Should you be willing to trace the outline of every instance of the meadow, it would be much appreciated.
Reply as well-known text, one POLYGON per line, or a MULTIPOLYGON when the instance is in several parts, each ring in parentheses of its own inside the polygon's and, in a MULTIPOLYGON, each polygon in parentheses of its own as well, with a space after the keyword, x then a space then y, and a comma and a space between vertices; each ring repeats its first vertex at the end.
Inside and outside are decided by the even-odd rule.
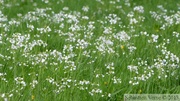
POLYGON ((123 101, 124 94, 180 94, 180 20, 180 0, 0 0, 0 101, 123 101))

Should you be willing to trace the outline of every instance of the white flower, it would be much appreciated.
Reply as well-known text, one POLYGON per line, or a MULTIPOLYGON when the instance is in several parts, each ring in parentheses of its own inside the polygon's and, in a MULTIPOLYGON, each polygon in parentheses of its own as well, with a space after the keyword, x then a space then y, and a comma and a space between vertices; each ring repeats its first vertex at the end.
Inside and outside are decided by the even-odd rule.
POLYGON ((127 48, 131 51, 129 52, 134 52, 132 51, 136 50, 136 47, 134 46, 130 46, 127 48))
POLYGON ((111 97, 111 94, 109 92, 108 97, 111 97))
POLYGON ((64 7, 64 8, 62 9, 66 11, 70 9, 68 7, 64 7))
POLYGON ((130 36, 124 31, 120 31, 122 32, 118 32, 115 36, 114 34, 114 38, 119 39, 119 41, 125 41, 130 40, 130 36))
POLYGON ((144 7, 142 6, 136 6, 135 8, 134 6, 134 11, 136 11, 140 13, 144 13, 144 7))
POLYGON ((153 38, 153 42, 157 42, 157 40, 159 36, 157 35, 152 34, 151 38, 152 37, 153 38))
POLYGON ((88 6, 83 6, 82 10, 85 12, 88 12, 89 8, 88 6))
POLYGON ((134 18, 130 18, 130 24, 135 24, 139 22, 134 18))
POLYGON ((137 71, 138 70, 138 66, 137 66, 130 65, 126 67, 131 71, 137 71))

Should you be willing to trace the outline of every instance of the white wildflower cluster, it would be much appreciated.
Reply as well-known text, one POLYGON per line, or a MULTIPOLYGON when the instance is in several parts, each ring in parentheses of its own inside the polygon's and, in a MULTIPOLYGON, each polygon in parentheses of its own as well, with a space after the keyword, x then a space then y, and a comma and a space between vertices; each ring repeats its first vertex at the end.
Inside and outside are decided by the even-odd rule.
POLYGON ((45 4, 49 3, 49 0, 42 0, 42 2, 47 3, 45 4))
POLYGON ((106 34, 112 34, 112 28, 110 27, 104 27, 104 29, 103 33, 106 34))
POLYGON ((163 5, 157 5, 157 8, 164 12, 167 12, 167 9, 164 8, 163 5))
POLYGON ((66 73, 70 71, 75 71, 77 67, 76 66, 74 61, 66 61, 66 65, 64 67, 65 72, 63 73, 66 73))
POLYGON ((176 37, 177 38, 177 42, 180 42, 180 37, 179 39, 180 33, 175 31, 172 33, 173 37, 176 37))
POLYGON ((139 5, 131 0, 95 0, 93 5, 86 3, 86 5, 82 5, 84 1, 80 3, 72 1, 62 0, 28 0, 16 0, 12 2, 3 0, 0 0, 0 83, 1 87, 0 91, 0 100, 8 101, 11 100, 44 100, 44 95, 47 101, 52 98, 56 100, 68 100, 75 97, 82 100, 119 100, 122 93, 127 92, 127 85, 132 88, 132 86, 141 85, 137 87, 144 87, 148 82, 157 81, 158 86, 167 87, 177 86, 179 83, 179 76, 180 60, 178 48, 180 44, 180 34, 179 30, 180 18, 180 11, 175 10, 179 8, 178 4, 170 11, 171 7, 165 8, 172 5, 157 5, 157 11, 148 11, 144 5, 139 5), (71 3, 78 4, 70 7, 71 3), (33 8, 23 9, 30 6, 33 8), (80 6, 76 9, 74 9, 75 6, 80 6), (44 92, 39 96, 39 92, 44 92), (80 95, 82 93, 82 97, 76 97, 80 95), (167 85, 161 85, 167 83, 167 85))
POLYGON ((78 39, 77 41, 76 48, 84 49, 88 47, 89 43, 82 39, 83 40, 78 39))
POLYGON ((40 18, 35 15, 35 12, 28 12, 27 14, 23 16, 23 20, 26 21, 33 22, 34 21, 38 21, 39 19, 40 18))
POLYGON ((8 74, 6 73, 0 73, 0 80, 3 81, 7 83, 8 82, 6 78, 4 77, 8 74))
POLYGON ((122 82, 121 78, 118 78, 114 76, 112 79, 112 80, 114 84, 118 84, 122 83, 122 82))
MULTIPOLYGON (((35 11, 36 16, 44 18, 48 18, 49 16, 50 15, 45 12, 52 10, 50 9, 52 8, 44 8, 46 9, 41 8, 37 8, 35 11)), ((47 1, 48 0, 46 0, 46 1, 47 1)))
POLYGON ((32 25, 27 24, 27 29, 28 27, 30 32, 34 31, 34 26, 32 25))
POLYGON ((150 43, 157 43, 158 41, 159 35, 152 34, 151 37, 153 39, 147 41, 150 43))
POLYGON ((134 46, 128 46, 129 51, 130 53, 134 52, 137 48, 134 46))
POLYGON ((37 80, 33 80, 30 84, 33 89, 35 88, 38 83, 38 81, 37 80))
POLYGON ((92 97, 94 94, 102 94, 102 90, 97 88, 96 89, 92 89, 89 93, 92 97))
POLYGON ((3 36, 5 35, 1 34, 0 35, 0 44, 3 44, 3 40, 2 42, 3 39, 3 36))
POLYGON ((154 72, 153 67, 148 65, 147 62, 148 61, 143 61, 140 57, 138 60, 138 66, 130 65, 129 64, 128 68, 132 74, 133 76, 131 78, 129 82, 129 84, 136 85, 137 85, 141 82, 143 81, 144 82, 148 81, 149 79, 153 77, 155 73, 154 72), (135 74, 134 76, 133 74, 134 72, 135 74))
POLYGON ((23 35, 20 33, 14 33, 12 36, 12 38, 7 38, 7 39, 11 44, 11 49, 12 49, 16 50, 25 46, 28 42, 30 38, 30 35, 28 34, 23 35))
POLYGON ((16 26, 19 26, 20 24, 20 22, 15 20, 12 20, 8 22, 10 24, 8 25, 14 26, 12 25, 16 26))
POLYGON ((12 97, 7 95, 9 94, 2 93, 4 94, 0 94, 1 98, 5 100, 3 101, 8 101, 8 98, 6 97, 12 97))
POLYGON ((83 6, 82 9, 84 12, 88 12, 89 11, 89 7, 87 6, 83 6))
POLYGON ((180 15, 180 12, 178 11, 175 13, 171 15, 167 15, 166 12, 167 12, 166 9, 164 9, 162 5, 158 7, 160 9, 165 12, 162 13, 161 11, 161 13, 153 11, 150 11, 151 16, 157 21, 163 25, 159 28, 162 30, 167 30, 165 29, 174 25, 178 25, 180 22, 180 17, 179 19, 180 15))
POLYGON ((141 35, 147 36, 148 38, 149 34, 146 32, 141 31, 140 34, 141 35))
MULTIPOLYGON (((144 16, 138 15, 140 16, 135 16, 135 12, 132 12, 132 11, 128 13, 127 16, 129 19, 129 21, 130 27, 133 28, 133 26, 131 26, 132 25, 136 24, 137 27, 137 25, 141 26, 140 23, 140 22, 144 22, 145 18, 144 16)), ((141 13, 143 13, 142 10, 141 13)), ((140 12, 139 10, 138 12, 140 12)))
POLYGON ((126 6, 130 7, 131 5, 130 0, 126 0, 124 1, 126 6))
POLYGON ((90 18, 87 16, 82 16, 82 19, 87 20, 90 18))
POLYGON ((149 14, 150 12, 152 19, 153 17, 156 21, 160 21, 161 24, 161 21, 162 23, 161 18, 164 14, 158 14, 158 13, 154 11, 150 11, 149 14))
POLYGON ((137 73, 138 73, 138 66, 130 65, 127 66, 127 67, 131 72, 134 71, 137 73))
POLYGON ((48 44, 41 40, 33 40, 33 41, 28 43, 28 44, 25 45, 24 51, 28 51, 32 50, 35 46, 39 46, 46 47, 47 45, 48 44))
POLYGON ((135 6, 134 9, 134 11, 136 11, 140 13, 144 13, 144 7, 142 6, 135 6))
MULTIPOLYGON (((161 50, 162 55, 160 57, 159 55, 153 60, 153 64, 150 65, 146 62, 148 61, 142 61, 138 62, 138 66, 130 65, 129 64, 128 68, 133 75, 134 72, 139 75, 137 76, 132 77, 130 81, 129 82, 130 84, 135 85, 139 84, 140 81, 146 81, 153 77, 156 78, 161 79, 165 79, 171 76, 172 78, 172 76, 176 79, 178 79, 177 75, 178 75, 179 63, 180 61, 178 56, 167 50, 167 49, 166 45, 170 43, 168 40, 163 40, 165 41, 161 44, 156 46, 156 48, 161 50)), ((141 58, 140 60, 142 60, 141 58)))
POLYGON ((94 27, 95 22, 94 21, 90 21, 87 26, 89 31, 91 31, 95 29, 95 25, 94 27))
MULTIPOLYGON (((24 90, 27 85, 27 84, 24 80, 24 78, 20 77, 15 77, 14 79, 16 85, 18 85, 9 92, 11 93, 16 92, 20 94, 20 92, 24 90)), ((10 96, 11 95, 12 98, 13 94, 12 94, 8 95, 10 96)), ((22 96, 23 96, 23 95, 22 94, 22 96)))
POLYGON ((11 43, 11 48, 12 50, 16 50, 20 49, 21 51, 26 52, 30 51, 36 46, 43 46, 43 47, 47 46, 47 44, 41 40, 32 40, 34 41, 30 42, 30 37, 31 39, 30 34, 27 34, 23 35, 20 33, 14 33, 11 38, 9 38, 5 39, 11 43))
POLYGON ((105 64, 107 70, 106 74, 109 75, 116 73, 114 71, 115 67, 114 69, 114 63, 109 63, 111 64, 105 64))
POLYGON ((0 0, 0 3, 3 4, 4 2, 4 0, 0 0))
POLYGON ((177 39, 179 37, 180 33, 174 31, 172 34, 173 34, 173 37, 174 35, 177 39))
POLYGON ((101 78, 99 77, 103 78, 106 76, 102 74, 96 74, 96 78, 101 78))
POLYGON ((37 8, 36 11, 33 11, 29 12, 23 16, 22 17, 23 20, 25 21, 32 22, 37 21, 42 18, 47 18, 51 16, 45 12, 52 10, 50 9, 52 8, 47 8, 43 9, 37 8))
MULTIPOLYGON (((25 83, 24 78, 20 77, 17 77, 13 79, 15 80, 17 85, 22 85, 24 88, 26 85, 26 81, 25 83)), ((23 89, 23 88, 22 87, 22 89, 23 89)))
MULTIPOLYGON (((69 27, 69 30, 73 32, 76 31, 80 31, 81 27, 76 24, 72 25, 69 27)), ((71 22, 70 21, 70 23, 71 23, 71 22)))
POLYGON ((31 65, 35 65, 42 64, 47 65, 48 64, 47 60, 49 56, 49 54, 48 54, 44 52, 45 53, 41 53, 34 55, 30 55, 27 57, 31 60, 30 61, 33 61, 31 63, 33 64, 31 65))
POLYGON ((125 41, 123 42, 130 40, 131 37, 124 31, 121 31, 117 33, 113 36, 114 38, 119 40, 120 41, 125 41))
MULTIPOLYGON (((29 61, 28 65, 30 62, 32 66, 36 66, 39 65, 37 66, 42 67, 42 65, 45 65, 56 66, 61 63, 63 62, 63 58, 62 53, 56 50, 51 50, 53 51, 46 51, 42 53, 36 54, 24 54, 24 57, 28 59, 29 60, 28 63, 29 61), (53 59, 53 63, 52 61, 53 59)), ((20 64, 18 65, 22 65, 24 64, 20 64)), ((57 67, 56 70, 58 69, 57 67)))
POLYGON ((80 82, 74 85, 77 86, 78 89, 83 90, 88 90, 89 88, 89 86, 91 83, 92 82, 86 80, 80 81, 78 81, 80 82))
MULTIPOLYGON (((62 53, 56 50, 54 50, 50 52, 50 57, 51 55, 53 60, 57 59, 59 63, 62 63, 62 57, 63 59, 62 54, 62 53)), ((55 61, 54 60, 54 62, 55 62, 55 61)), ((50 62, 50 64, 51 64, 51 63, 50 62)))
POLYGON ((107 53, 105 52, 110 53, 115 53, 114 49, 113 48, 113 43, 114 45, 113 41, 110 41, 112 40, 105 38, 107 37, 100 37, 97 39, 96 46, 97 50, 103 54, 107 53))
POLYGON ((161 48, 161 52, 162 52, 164 58, 159 60, 159 59, 156 60, 155 58, 155 61, 159 61, 155 63, 159 65, 155 67, 159 68, 162 67, 168 67, 170 70, 173 69, 171 70, 175 69, 175 70, 179 68, 179 64, 180 60, 178 56, 167 50, 167 46, 166 48, 165 45, 166 44, 157 46, 157 48, 161 48))
MULTIPOLYGON (((1 12, 3 11, 0 11, 0 22, 3 22, 8 21, 7 17, 1 12)), ((1 25, 1 24, 0 23, 0 25, 1 25)))
MULTIPOLYGON (((37 32, 38 30, 41 34, 51 32, 51 28, 48 26, 44 27, 46 28, 37 28, 37 32)), ((33 29, 32 25, 31 28, 32 29, 33 29)))
MULTIPOLYGON (((62 85, 58 84, 59 83, 55 81, 54 78, 50 77, 45 80, 47 81, 53 86, 57 87, 58 88, 53 91, 57 94, 64 91, 64 88, 66 88, 66 85, 62 85)), ((70 80, 69 79, 69 81, 70 81, 70 80)))
POLYGON ((62 11, 57 14, 54 14, 52 18, 52 21, 55 23, 59 23, 65 20, 64 15, 66 14, 62 11))
MULTIPOLYGON (((59 89, 55 89, 54 92, 58 94, 68 89, 77 88, 77 89, 82 91, 86 90, 90 91, 89 92, 88 91, 89 95, 93 96, 97 94, 100 94, 102 98, 103 97, 105 96, 107 92, 103 93, 104 92, 100 89, 96 87, 99 87, 99 84, 96 84, 86 80, 79 80, 81 81, 70 79, 72 78, 63 78, 62 77, 61 82, 57 82, 54 78, 50 77, 45 80, 47 81, 51 84, 58 88, 59 89), (90 89, 90 85, 91 87, 95 87, 94 89, 90 89)), ((113 78, 115 82, 116 83, 120 83, 121 81, 121 80, 117 78, 113 78)), ((109 92, 108 94, 109 98, 111 95, 109 92)))
POLYGON ((109 21, 110 24, 118 24, 116 23, 120 22, 121 18, 119 17, 115 14, 110 14, 104 18, 108 21, 109 21))
POLYGON ((69 7, 64 7, 63 9, 64 11, 68 11, 69 9, 69 7))

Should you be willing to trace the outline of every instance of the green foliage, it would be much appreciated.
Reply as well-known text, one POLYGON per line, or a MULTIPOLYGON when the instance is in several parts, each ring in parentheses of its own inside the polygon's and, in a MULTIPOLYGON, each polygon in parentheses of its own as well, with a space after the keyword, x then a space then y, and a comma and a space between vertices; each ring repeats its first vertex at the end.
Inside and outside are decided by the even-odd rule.
POLYGON ((0 86, 0 100, 17 101, 73 101, 123 101, 123 94, 180 94, 180 69, 179 56, 180 52, 177 48, 180 47, 180 20, 179 22, 180 14, 179 10, 180 6, 180 1, 173 2, 170 0, 159 0, 157 1, 149 0, 78 0, 0 0, 0 86))

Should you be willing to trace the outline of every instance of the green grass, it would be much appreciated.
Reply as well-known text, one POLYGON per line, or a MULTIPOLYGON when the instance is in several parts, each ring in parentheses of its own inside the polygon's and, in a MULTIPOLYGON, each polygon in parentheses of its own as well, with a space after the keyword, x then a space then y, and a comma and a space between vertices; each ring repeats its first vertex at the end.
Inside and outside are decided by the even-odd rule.
POLYGON ((0 27, 0 101, 7 101, 38 101, 122 101, 124 94, 180 94, 180 73, 179 52, 178 48, 180 44, 178 33, 180 33, 178 19, 175 18, 180 17, 179 11, 180 1, 173 2, 170 0, 163 0, 153 1, 146 0, 142 1, 136 0, 104 0, 97 2, 101 0, 52 0, 45 3, 46 0, 17 0, 4 0, 4 3, 0 4, 0 27), (139 10, 133 10, 138 6, 143 7, 144 12, 141 13, 139 10), (168 17, 174 21, 171 24, 164 19, 168 17), (158 17, 153 18, 151 12, 156 13, 158 17), (136 19, 137 23, 130 24, 132 19, 136 19), (88 11, 83 11, 83 7, 87 7, 88 11), (3 22, 2 18, 8 18, 3 22), (153 35, 158 36, 157 40, 153 35), (132 17, 128 16, 132 13, 132 17), (15 24, 11 24, 14 20, 15 24), (174 35, 175 31, 178 35, 174 35), (116 21, 119 17, 121 19, 116 21), (165 25, 164 29, 161 28, 165 25))

